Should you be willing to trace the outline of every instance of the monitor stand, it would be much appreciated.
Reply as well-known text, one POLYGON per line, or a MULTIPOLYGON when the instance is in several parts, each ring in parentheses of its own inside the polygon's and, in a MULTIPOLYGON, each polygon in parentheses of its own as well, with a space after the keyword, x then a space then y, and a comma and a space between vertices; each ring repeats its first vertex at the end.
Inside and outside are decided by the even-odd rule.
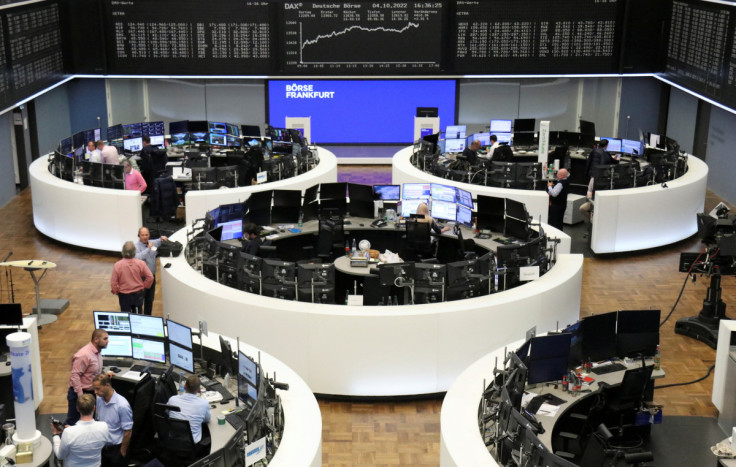
POLYGON ((726 305, 721 298, 721 274, 713 274, 711 277, 711 283, 707 291, 703 306, 698 316, 682 318, 677 321, 675 327, 675 332, 702 341, 715 350, 717 346, 719 327, 719 321, 722 319, 727 319, 725 313, 726 305))

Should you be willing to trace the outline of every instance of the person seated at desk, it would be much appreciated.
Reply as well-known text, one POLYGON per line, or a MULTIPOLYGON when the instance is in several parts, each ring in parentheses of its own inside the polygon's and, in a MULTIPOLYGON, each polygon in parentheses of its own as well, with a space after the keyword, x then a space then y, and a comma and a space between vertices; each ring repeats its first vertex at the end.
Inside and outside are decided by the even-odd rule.
POLYGON ((447 226, 440 226, 429 214, 429 209, 427 203, 422 203, 418 205, 416 212, 417 218, 417 222, 429 223, 432 231, 436 234, 440 234, 451 230, 451 227, 447 226))
POLYGON ((85 155, 85 160, 90 162, 101 163, 102 161, 101 151, 96 147, 96 143, 93 141, 89 141, 87 144, 87 149, 85 155))
POLYGON ((109 164, 118 165, 120 164, 119 155, 116 147, 111 145, 105 145, 102 141, 98 141, 97 144, 98 149, 101 151, 102 163, 109 164))
POLYGON ((488 151, 488 153, 492 156, 496 148, 500 147, 500 143, 499 143, 496 135, 492 134, 489 138, 491 145, 488 151))
POLYGON ((125 175, 125 190, 137 190, 144 194, 147 187, 147 184, 140 172, 132 168, 131 162, 126 159, 123 163, 125 175))
POLYGON ((595 167, 601 165, 618 164, 621 157, 620 153, 613 157, 607 150, 608 140, 602 138, 597 147, 592 150, 588 157, 586 168, 586 177, 590 178, 588 190, 591 193, 594 189, 594 180, 593 176, 595 167))
POLYGON ((473 140, 469 147, 464 148, 462 155, 469 164, 473 166, 477 165, 478 159, 478 151, 481 147, 481 144, 479 140, 473 140))
POLYGON ((54 434, 53 439, 53 452, 57 458, 63 460, 66 467, 76 467, 100 465, 102 449, 105 445, 112 444, 112 440, 107 423, 94 420, 93 415, 95 410, 96 400, 92 394, 83 394, 77 399, 76 408, 82 418, 72 426, 67 426, 62 433, 52 422, 51 427, 54 434))
POLYGON ((493 152, 491 158, 492 162, 513 162, 513 152, 510 146, 506 143, 499 143, 499 145, 493 152))
POLYGON ((241 240, 243 244, 242 248, 242 252, 255 256, 257 256, 262 242, 260 238, 260 229, 255 223, 246 223, 243 227, 243 236, 241 240))
POLYGON ((187 378, 184 385, 186 391, 181 395, 174 395, 169 398, 167 405, 172 405, 180 408, 180 412, 171 411, 169 415, 171 418, 185 420, 189 422, 191 429, 194 443, 199 444, 202 438, 202 425, 209 422, 211 418, 209 403, 204 399, 198 397, 201 384, 200 380, 195 374, 187 378))

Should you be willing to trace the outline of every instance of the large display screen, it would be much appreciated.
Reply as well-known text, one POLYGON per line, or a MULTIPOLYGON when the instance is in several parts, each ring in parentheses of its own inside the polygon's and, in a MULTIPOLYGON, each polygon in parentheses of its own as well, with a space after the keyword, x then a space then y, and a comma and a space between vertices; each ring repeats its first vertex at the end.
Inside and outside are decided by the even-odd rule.
POLYGON ((284 127, 285 117, 310 116, 312 141, 318 144, 329 143, 393 143, 406 144, 414 141, 414 119, 417 107, 438 107, 441 126, 454 123, 456 84, 454 80, 294 80, 288 81, 272 80, 268 82, 269 94, 269 123, 274 127, 284 127))

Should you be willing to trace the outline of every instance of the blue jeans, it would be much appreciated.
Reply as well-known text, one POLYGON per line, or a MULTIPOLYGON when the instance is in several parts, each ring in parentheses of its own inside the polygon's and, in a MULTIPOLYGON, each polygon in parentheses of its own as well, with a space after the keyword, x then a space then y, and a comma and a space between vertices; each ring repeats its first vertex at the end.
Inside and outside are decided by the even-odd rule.
MULTIPOLYGON (((73 426, 80 419, 80 415, 77 410, 76 405, 78 397, 73 387, 69 387, 67 395, 68 405, 68 411, 67 416, 63 424, 73 426)), ((83 389, 83 393, 87 393, 95 395, 93 391, 84 391, 83 389)))

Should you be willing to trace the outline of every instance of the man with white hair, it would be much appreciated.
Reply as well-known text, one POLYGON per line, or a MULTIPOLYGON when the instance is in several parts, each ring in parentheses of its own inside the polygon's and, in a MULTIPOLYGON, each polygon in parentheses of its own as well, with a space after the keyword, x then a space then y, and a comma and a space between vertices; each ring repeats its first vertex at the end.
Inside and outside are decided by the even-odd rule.
POLYGON ((569 191, 569 173, 567 169, 562 168, 557 173, 557 182, 549 181, 547 190, 550 197, 548 216, 548 221, 549 225, 562 231, 563 229, 563 220, 567 202, 567 198, 569 191))

